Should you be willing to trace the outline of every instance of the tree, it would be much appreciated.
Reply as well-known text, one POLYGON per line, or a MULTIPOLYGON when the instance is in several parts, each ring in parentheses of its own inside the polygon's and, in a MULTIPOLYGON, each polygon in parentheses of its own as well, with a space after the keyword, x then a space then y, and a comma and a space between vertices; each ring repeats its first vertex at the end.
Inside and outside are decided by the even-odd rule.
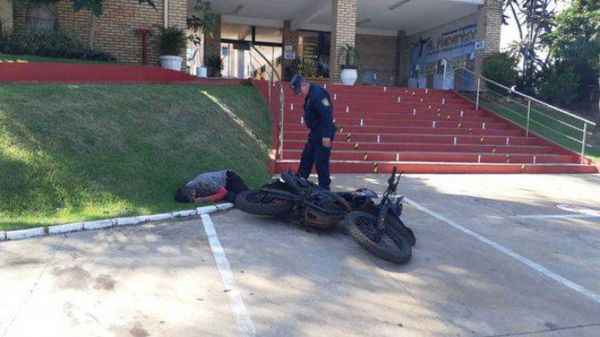
POLYGON ((556 17, 556 28, 550 35, 551 42, 550 49, 557 61, 571 66, 578 77, 577 99, 586 105, 593 104, 600 98, 598 82, 599 77, 600 31, 600 2, 596 0, 574 0, 571 6, 556 17))
MULTIPOLYGON (((518 29, 519 37, 519 41, 515 42, 513 46, 514 51, 521 56, 521 83, 519 86, 521 90, 532 93, 535 85, 535 80, 537 71, 547 69, 550 61, 550 56, 547 52, 544 58, 541 57, 542 51, 546 51, 549 44, 549 34, 552 30, 553 26, 555 11, 552 5, 556 3, 556 0, 504 0, 504 11, 509 9, 518 29)), ((508 16, 504 16, 503 20, 506 25, 508 16)))
POLYGON ((192 15, 187 18, 187 26, 190 33, 189 39, 196 45, 200 45, 202 40, 202 36, 207 35, 212 37, 217 24, 217 15, 212 11, 211 2, 204 0, 197 0, 192 11, 192 15))

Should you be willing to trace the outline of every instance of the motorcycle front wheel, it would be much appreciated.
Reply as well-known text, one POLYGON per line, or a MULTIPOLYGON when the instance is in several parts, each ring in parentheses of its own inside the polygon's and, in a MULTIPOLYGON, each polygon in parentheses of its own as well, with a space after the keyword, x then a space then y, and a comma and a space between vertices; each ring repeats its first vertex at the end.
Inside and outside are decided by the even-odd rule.
POLYGON ((378 218, 371 214, 359 211, 353 211, 346 216, 345 220, 350 236, 365 249, 377 257, 396 264, 405 264, 412 258, 412 251, 410 243, 397 231, 386 228, 382 230, 378 230, 378 218))

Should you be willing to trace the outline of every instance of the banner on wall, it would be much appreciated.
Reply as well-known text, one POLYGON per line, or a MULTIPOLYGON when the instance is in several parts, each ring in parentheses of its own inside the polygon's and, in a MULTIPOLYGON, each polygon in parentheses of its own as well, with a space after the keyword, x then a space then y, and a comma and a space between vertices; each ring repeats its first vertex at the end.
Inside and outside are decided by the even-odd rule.
POLYGON ((436 87, 441 87, 441 83, 427 84, 427 76, 436 73, 433 79, 434 83, 441 81, 441 75, 437 76, 436 68, 440 61, 445 58, 451 60, 464 60, 470 55, 475 52, 476 48, 482 48, 484 41, 476 41, 477 24, 477 20, 476 16, 470 16, 446 25, 441 26, 428 31, 413 35, 410 41, 410 63, 411 69, 419 69, 427 71, 419 71, 417 81, 419 87, 431 86, 436 87))

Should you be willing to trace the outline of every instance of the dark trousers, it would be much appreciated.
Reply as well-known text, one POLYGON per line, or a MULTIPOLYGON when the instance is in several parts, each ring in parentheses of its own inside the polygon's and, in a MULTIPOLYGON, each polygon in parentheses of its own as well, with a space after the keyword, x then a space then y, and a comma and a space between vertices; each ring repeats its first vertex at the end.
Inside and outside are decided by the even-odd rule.
POLYGON ((242 192, 248 190, 248 188, 242 178, 232 171, 227 171, 227 176, 225 189, 228 191, 228 195, 226 196, 226 200, 230 202, 234 202, 237 194, 242 192))
POLYGON ((312 170, 313 163, 315 167, 318 175, 319 186, 326 189, 330 189, 330 183, 331 183, 329 167, 330 161, 331 148, 327 148, 323 146, 321 137, 310 134, 303 151, 298 171, 299 175, 304 178, 308 178, 312 170))

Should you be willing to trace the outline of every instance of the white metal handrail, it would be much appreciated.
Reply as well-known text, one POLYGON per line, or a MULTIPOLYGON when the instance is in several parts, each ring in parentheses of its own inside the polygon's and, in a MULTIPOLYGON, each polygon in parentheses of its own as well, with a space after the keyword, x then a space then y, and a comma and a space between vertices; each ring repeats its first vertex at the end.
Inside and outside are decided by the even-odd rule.
MULTIPOLYGON (((581 144, 581 161, 583 164, 585 157, 585 148, 591 146, 586 143, 587 135, 592 135, 588 130, 588 125, 596 127, 596 123, 542 101, 501 84, 476 73, 459 64, 455 64, 453 61, 443 58, 443 73, 442 88, 446 90, 447 67, 450 63, 453 69, 460 69, 474 76, 477 81, 475 102, 477 111, 479 109, 481 92, 482 91, 481 82, 488 82, 503 89, 507 90, 507 93, 514 94, 522 97, 527 100, 527 116, 510 109, 503 107, 507 110, 520 116, 526 118, 526 135, 528 138, 530 131, 530 126, 531 122, 535 123, 544 127, 567 138, 575 141, 581 144), (582 140, 576 139, 558 131, 550 128, 536 121, 531 119, 531 103, 534 102, 562 114, 583 122, 583 128, 579 128, 575 126, 537 110, 533 110, 547 118, 552 119, 566 126, 582 132, 582 140)), ((512 101, 524 107, 525 105, 517 101, 512 101)), ((460 94, 453 86, 452 90, 460 94)), ((503 97, 502 95, 498 94, 499 96, 503 97)))
POLYGON ((250 44, 250 48, 257 52, 270 68, 271 69, 271 73, 269 77, 268 90, 268 97, 270 104, 272 100, 272 96, 271 92, 273 84, 273 76, 274 74, 280 87, 279 93, 280 117, 278 135, 279 142, 277 152, 279 152, 275 155, 278 155, 280 160, 283 160, 283 144, 284 140, 283 138, 284 116, 284 103, 285 105, 284 91, 280 75, 279 74, 272 63, 266 58, 262 52, 251 43, 250 44))

